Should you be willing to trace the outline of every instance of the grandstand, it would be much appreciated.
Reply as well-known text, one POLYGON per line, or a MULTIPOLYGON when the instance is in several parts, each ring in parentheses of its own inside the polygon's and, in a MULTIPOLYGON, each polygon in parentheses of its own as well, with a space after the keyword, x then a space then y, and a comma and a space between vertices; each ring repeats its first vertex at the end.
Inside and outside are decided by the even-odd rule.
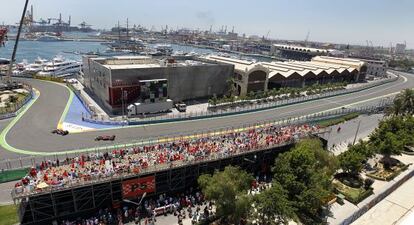
POLYGON ((22 224, 31 224, 48 223, 73 218, 95 212, 97 209, 110 206, 119 208, 123 199, 133 199, 145 194, 149 196, 164 193, 176 193, 187 189, 196 185, 197 176, 204 173, 211 173, 217 169, 222 169, 228 165, 237 165, 252 172, 260 172, 270 168, 277 154, 288 149, 296 140, 326 131, 318 127, 305 125, 278 127, 272 125, 262 127, 248 128, 238 131, 229 131, 210 136, 197 136, 187 139, 172 139, 163 143, 123 149, 116 149, 110 152, 85 154, 74 158, 67 159, 62 162, 56 161, 45 161, 34 166, 26 177, 16 184, 16 188, 12 193, 14 200, 20 202, 19 215, 22 224))

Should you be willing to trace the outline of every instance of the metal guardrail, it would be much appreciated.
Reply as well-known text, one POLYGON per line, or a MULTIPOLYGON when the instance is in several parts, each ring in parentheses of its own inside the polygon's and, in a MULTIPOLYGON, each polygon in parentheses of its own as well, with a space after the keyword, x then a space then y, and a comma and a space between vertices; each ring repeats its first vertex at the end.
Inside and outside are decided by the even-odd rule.
POLYGON ((33 89, 30 85, 24 84, 23 83, 23 88, 27 90, 30 93, 21 101, 17 102, 11 110, 7 110, 0 112, 0 120, 5 119, 11 118, 17 116, 18 112, 19 113, 21 108, 29 102, 34 96, 35 95, 33 89))
POLYGON ((151 117, 138 119, 118 120, 107 120, 103 119, 101 120, 93 118, 82 118, 87 122, 98 124, 107 125, 139 125, 155 123, 159 123, 175 121, 182 121, 186 120, 199 119, 223 116, 227 116, 270 109, 300 103, 332 97, 342 95, 353 93, 361 91, 382 85, 388 83, 396 81, 399 79, 399 76, 395 75, 391 78, 385 79, 362 86, 350 89, 346 89, 307 96, 297 97, 299 98, 286 99, 264 103, 258 104, 256 103, 249 106, 239 107, 233 107, 229 109, 219 109, 215 111, 210 111, 190 113, 183 113, 170 115, 151 117))
MULTIPOLYGON (((11 194, 12 194, 13 199, 18 199, 25 198, 29 196, 41 195, 47 193, 67 190, 79 187, 108 182, 116 180, 123 180, 134 177, 138 176, 142 176, 167 170, 190 166, 225 159, 247 154, 255 153, 256 152, 269 150, 289 145, 295 143, 295 139, 281 144, 275 144, 271 146, 261 146, 255 149, 242 148, 238 149, 239 151, 235 153, 231 153, 224 156, 219 155, 212 155, 204 158, 200 160, 182 161, 173 162, 151 166, 145 168, 141 168, 139 173, 128 173, 126 172, 102 178, 98 177, 97 179, 74 181, 70 180, 69 183, 62 186, 56 187, 50 186, 40 191, 24 192, 20 194, 16 194, 15 190, 13 189, 11 194)), ((298 139, 303 138, 309 136, 307 135, 303 135, 298 139)))
POLYGON ((240 131, 253 128, 273 125, 282 126, 287 126, 307 123, 311 124, 321 120, 334 118, 352 113, 376 113, 381 111, 392 101, 389 98, 389 102, 383 102, 379 105, 373 106, 367 106, 355 108, 351 108, 339 109, 331 111, 318 113, 296 117, 291 117, 287 116, 276 120, 270 120, 263 117, 263 120, 252 123, 244 123, 236 124, 233 126, 228 126, 218 127, 214 129, 207 129, 195 130, 187 132, 178 133, 178 132, 157 136, 150 138, 133 140, 126 143, 119 143, 119 142, 109 146, 83 147, 79 146, 79 148, 66 150, 66 152, 75 151, 79 149, 90 149, 87 151, 65 154, 63 155, 33 156, 22 157, 15 159, 7 159, 0 161, 0 169, 5 170, 11 170, 33 166, 42 161, 53 160, 59 159, 63 161, 64 159, 78 156, 81 154, 97 153, 102 152, 108 152, 116 149, 141 146, 146 145, 162 143, 175 140, 192 139, 209 136, 213 136, 228 132, 238 130, 240 131))

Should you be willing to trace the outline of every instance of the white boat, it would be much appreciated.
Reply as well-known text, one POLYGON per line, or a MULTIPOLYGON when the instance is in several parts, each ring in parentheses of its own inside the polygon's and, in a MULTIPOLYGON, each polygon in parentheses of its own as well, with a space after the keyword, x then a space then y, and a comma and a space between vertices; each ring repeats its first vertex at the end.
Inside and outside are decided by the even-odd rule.
POLYGON ((186 56, 192 56, 190 57, 199 56, 199 54, 193 51, 188 53, 187 52, 186 56))
POLYGON ((155 50, 162 55, 171 55, 173 51, 173 47, 172 49, 171 45, 167 44, 159 44, 155 45, 155 50))
POLYGON ((46 34, 44 34, 40 36, 35 40, 37 41, 46 42, 50 42, 61 41, 62 39, 60 37, 46 34))
POLYGON ((49 61, 45 59, 41 59, 39 56, 32 64, 28 64, 25 68, 25 72, 29 73, 30 74, 35 74, 43 70, 43 69, 49 61))
POLYGON ((57 57, 52 60, 52 62, 47 63, 43 68, 43 69, 37 74, 41 76, 62 77, 75 74, 80 72, 82 64, 80 62, 71 60, 65 60, 61 57, 57 57))

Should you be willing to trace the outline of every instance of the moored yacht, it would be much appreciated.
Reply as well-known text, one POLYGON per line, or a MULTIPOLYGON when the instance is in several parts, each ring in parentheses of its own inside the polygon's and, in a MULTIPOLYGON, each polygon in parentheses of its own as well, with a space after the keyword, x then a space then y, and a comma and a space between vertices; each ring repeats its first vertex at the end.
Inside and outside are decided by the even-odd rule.
POLYGON ((75 74, 79 72, 81 68, 81 63, 77 61, 69 60, 65 60, 61 57, 57 57, 52 60, 52 62, 47 63, 43 68, 38 74, 38 75, 43 76, 62 77, 71 75, 75 74))

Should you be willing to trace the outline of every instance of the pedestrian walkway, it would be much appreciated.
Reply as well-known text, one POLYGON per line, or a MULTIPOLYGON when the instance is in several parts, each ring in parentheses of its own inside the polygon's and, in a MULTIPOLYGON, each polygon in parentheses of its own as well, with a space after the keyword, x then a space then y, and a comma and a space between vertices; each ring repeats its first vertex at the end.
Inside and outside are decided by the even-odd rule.
MULTIPOLYGON (((374 190, 374 194, 370 196, 361 202, 357 206, 345 200, 345 204, 341 205, 337 203, 331 204, 331 211, 332 215, 328 219, 328 223, 331 225, 336 225, 340 224, 347 218, 355 212, 361 208, 368 204, 376 197, 380 194, 384 192, 411 171, 414 170, 414 166, 412 165, 414 162, 414 156, 403 155, 394 157, 399 160, 405 164, 410 164, 410 167, 408 169, 392 180, 387 182, 385 181, 376 180, 372 186, 374 190)), ((386 199, 391 198, 391 196, 400 195, 397 193, 404 193, 407 191, 411 194, 401 194, 401 198, 393 198, 398 200, 395 205, 405 205, 406 211, 413 210, 414 204, 414 192, 412 191, 410 192, 409 189, 414 190, 414 180, 412 177, 409 181, 413 183, 408 188, 402 188, 406 183, 405 183, 400 187, 388 196, 386 199), (397 204, 399 200, 404 200, 406 202, 403 204, 397 204)), ((386 225, 386 223, 376 223, 372 222, 368 222, 357 224, 358 225, 366 225, 377 224, 386 225)), ((385 209, 381 208, 381 213, 386 217, 388 217, 386 211, 388 207, 384 205, 385 209)), ((398 212, 398 206, 395 213, 398 215, 400 214, 403 215, 402 212, 398 212)), ((365 214, 357 220, 358 221, 366 216, 365 214)), ((366 213, 369 213, 377 206, 374 206, 371 210, 366 213)), ((388 214, 395 214, 391 210, 388 214)), ((395 222, 399 217, 395 218, 395 222)), ((384 199, 380 203, 386 200, 384 199)), ((368 218, 366 221, 370 221, 368 218)), ((388 223, 391 225, 392 223, 388 223)), ((355 224, 356 222, 352 223, 355 224)))
POLYGON ((370 225, 374 224, 389 225, 399 225, 414 224, 414 186, 414 179, 412 178, 409 180, 383 200, 371 209, 352 224, 353 225, 370 225), (412 221, 411 224, 403 221, 408 220, 412 221))

